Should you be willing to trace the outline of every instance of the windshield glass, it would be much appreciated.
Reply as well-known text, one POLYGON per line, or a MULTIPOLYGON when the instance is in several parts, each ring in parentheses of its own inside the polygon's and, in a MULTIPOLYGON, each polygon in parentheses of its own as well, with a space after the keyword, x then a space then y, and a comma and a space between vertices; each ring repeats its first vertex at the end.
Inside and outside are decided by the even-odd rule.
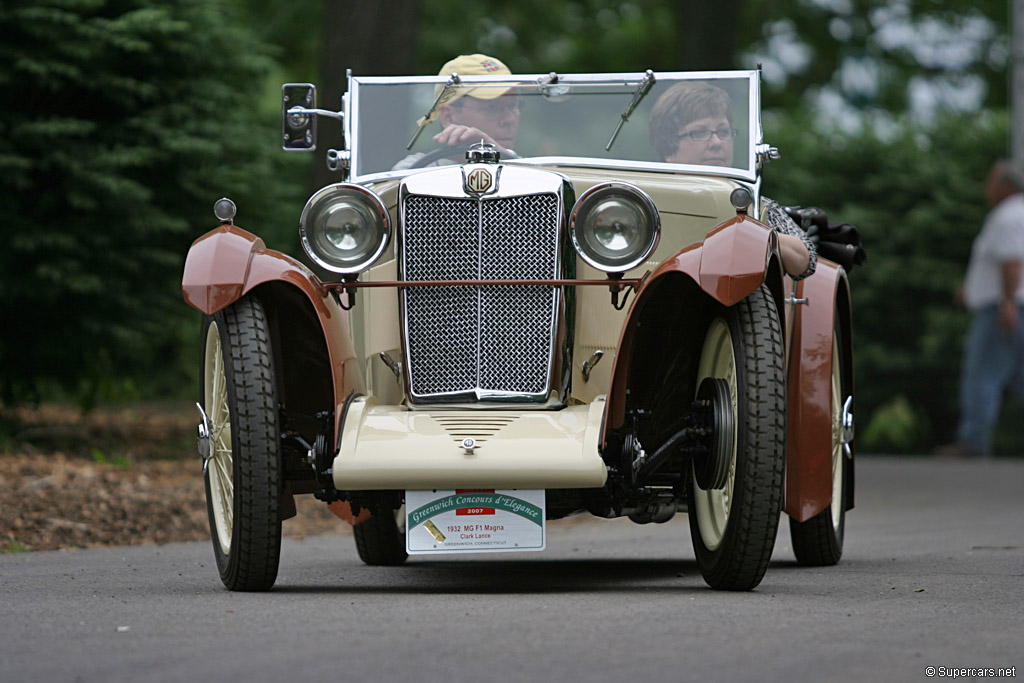
MULTIPOLYGON (((346 138, 352 157, 352 178, 424 167, 418 160, 440 148, 450 148, 434 139, 451 122, 485 132, 502 150, 503 162, 518 158, 524 163, 539 163, 662 169, 683 169, 753 180, 756 174, 754 148, 760 141, 757 72, 673 73, 464 77, 455 82, 448 77, 378 78, 350 78, 346 138)), ((449 157, 426 157, 429 166, 464 162, 466 144, 452 145, 449 157)))

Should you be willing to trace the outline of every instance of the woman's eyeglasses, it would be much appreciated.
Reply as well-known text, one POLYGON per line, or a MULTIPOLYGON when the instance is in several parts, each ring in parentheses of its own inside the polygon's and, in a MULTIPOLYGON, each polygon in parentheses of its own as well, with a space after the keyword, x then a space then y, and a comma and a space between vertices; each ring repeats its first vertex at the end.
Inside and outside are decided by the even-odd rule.
POLYGON ((679 139, 689 138, 696 142, 706 142, 710 139, 712 135, 716 135, 721 141, 727 141, 735 139, 739 133, 738 128, 732 128, 725 127, 715 130, 711 130, 703 128, 699 128, 689 132, 681 133, 676 137, 679 139))

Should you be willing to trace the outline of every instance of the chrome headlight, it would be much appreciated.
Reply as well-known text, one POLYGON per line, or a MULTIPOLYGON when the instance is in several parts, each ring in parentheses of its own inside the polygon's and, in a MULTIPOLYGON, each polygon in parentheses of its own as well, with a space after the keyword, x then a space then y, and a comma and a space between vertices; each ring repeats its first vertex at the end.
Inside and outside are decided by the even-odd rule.
POLYGON ((313 195, 304 207, 300 220, 300 236, 303 248, 313 261, 330 271, 342 274, 354 274, 366 268, 377 260, 390 242, 391 227, 388 212, 380 198, 369 190, 357 185, 341 183, 325 187, 313 195))
POLYGON ((641 264, 656 247, 660 237, 660 215, 653 201, 644 191, 632 185, 616 182, 596 185, 582 194, 573 209, 570 222, 570 235, 577 252, 591 266, 608 273, 623 273, 641 264))

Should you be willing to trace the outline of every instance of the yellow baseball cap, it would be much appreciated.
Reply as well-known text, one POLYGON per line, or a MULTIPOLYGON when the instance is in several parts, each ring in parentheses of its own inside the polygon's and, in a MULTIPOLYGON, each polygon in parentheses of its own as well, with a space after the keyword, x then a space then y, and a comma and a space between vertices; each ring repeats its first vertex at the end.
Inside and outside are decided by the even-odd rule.
MULTIPOLYGON (((470 55, 461 55, 447 62, 441 69, 437 75, 441 76, 455 74, 460 76, 495 75, 512 75, 506 64, 495 58, 480 53, 470 55)), ((494 99, 507 93, 512 88, 489 87, 467 88, 452 88, 445 91, 445 84, 436 84, 435 89, 435 99, 444 94, 443 98, 439 101, 429 117, 420 121, 421 125, 431 122, 437 118, 437 111, 442 105, 449 104, 462 97, 470 96, 482 99, 494 99)))

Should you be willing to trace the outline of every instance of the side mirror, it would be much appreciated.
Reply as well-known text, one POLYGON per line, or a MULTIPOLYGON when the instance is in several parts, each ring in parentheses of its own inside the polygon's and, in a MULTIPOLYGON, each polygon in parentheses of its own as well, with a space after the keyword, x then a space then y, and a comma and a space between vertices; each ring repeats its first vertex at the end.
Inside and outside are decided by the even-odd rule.
POLYGON ((316 86, 308 83, 290 83, 282 85, 282 148, 287 151, 312 151, 316 149, 316 116, 314 112, 316 105, 316 86))

